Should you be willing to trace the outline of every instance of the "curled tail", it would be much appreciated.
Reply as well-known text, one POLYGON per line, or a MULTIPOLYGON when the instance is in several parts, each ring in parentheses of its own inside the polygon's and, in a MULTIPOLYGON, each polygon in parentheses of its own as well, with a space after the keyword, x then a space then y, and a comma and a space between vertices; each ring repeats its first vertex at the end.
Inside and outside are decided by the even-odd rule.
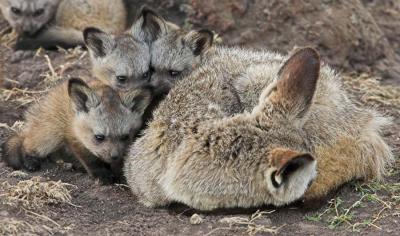
POLYGON ((327 146, 323 145, 316 148, 318 171, 317 178, 306 193, 305 198, 309 200, 321 198, 345 183, 355 179, 360 179, 367 180, 374 179, 379 181, 383 179, 386 174, 388 169, 394 161, 394 158, 390 148, 384 140, 380 133, 383 127, 390 124, 390 120, 373 112, 367 124, 362 128, 362 132, 357 137, 349 136, 345 136, 341 138, 332 146, 327 146))
POLYGON ((15 169, 21 169, 23 164, 22 162, 23 154, 22 145, 23 141, 23 137, 22 137, 17 134, 16 134, 12 136, 3 144, 3 160, 6 164, 15 169))
POLYGON ((391 123, 391 119, 384 117, 380 115, 373 111, 373 117, 367 125, 359 142, 359 146, 361 149, 361 160, 363 170, 362 171, 364 175, 363 178, 370 179, 382 180, 387 173, 388 168, 394 163, 394 157, 392 153, 391 149, 383 139, 381 132, 383 128, 389 126, 391 123))

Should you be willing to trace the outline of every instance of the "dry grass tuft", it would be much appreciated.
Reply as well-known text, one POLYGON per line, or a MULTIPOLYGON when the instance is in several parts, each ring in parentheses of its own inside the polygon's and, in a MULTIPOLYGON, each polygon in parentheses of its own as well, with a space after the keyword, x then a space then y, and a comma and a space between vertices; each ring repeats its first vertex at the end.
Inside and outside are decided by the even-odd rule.
POLYGON ((269 218, 264 218, 265 215, 273 213, 276 210, 270 211, 261 211, 257 210, 256 212, 249 217, 226 217, 221 219, 219 222, 224 223, 229 225, 229 227, 223 227, 217 228, 213 230, 206 234, 207 236, 213 234, 217 231, 223 230, 242 229, 246 229, 246 232, 250 235, 255 235, 258 233, 266 233, 275 234, 279 231, 282 226, 278 227, 274 226, 271 226, 271 222, 269 222, 269 218), (267 221, 267 223, 264 222, 267 221))
POLYGON ((16 132, 21 131, 23 129, 25 122, 21 121, 15 121, 13 125, 11 126, 10 126, 6 123, 0 123, 0 128, 2 128, 16 132))
POLYGON ((24 221, 17 220, 12 218, 7 218, 5 219, 1 219, 0 222, 0 235, 20 235, 28 232, 35 233, 36 231, 34 227, 28 223, 24 221))
POLYGON ((29 174, 25 172, 17 170, 15 171, 14 171, 8 174, 8 177, 18 178, 25 179, 29 177, 29 174))
POLYGON ((11 89, 1 89, 0 97, 0 101, 9 102, 9 101, 13 101, 18 102, 19 106, 23 106, 29 104, 38 100, 38 95, 40 95, 47 92, 47 90, 41 91, 32 91, 25 88, 26 89, 21 89, 19 88, 15 87, 11 89))
POLYGON ((344 85, 361 96, 361 102, 366 103, 380 105, 390 106, 396 109, 400 114, 400 86, 395 86, 381 85, 379 79, 379 78, 371 76, 367 74, 362 74, 358 75, 354 74, 343 75, 344 85))
POLYGON ((6 28, 1 30, 0 33, 0 44, 5 45, 3 46, 11 48, 13 44, 14 45, 17 39, 17 35, 16 32, 11 29, 11 27, 6 27, 6 28))
MULTIPOLYGON (((69 70, 74 68, 74 66, 79 65, 82 60, 88 53, 78 46, 77 48, 67 50, 63 49, 59 49, 61 53, 65 54, 66 62, 63 64, 55 66, 48 55, 44 53, 43 49, 37 49, 35 57, 44 57, 47 63, 48 71, 42 74, 43 80, 38 87, 45 89, 40 90, 30 90, 26 88, 22 88, 14 87, 10 89, 0 89, 0 101, 7 102, 13 101, 20 105, 17 106, 24 106, 29 104, 33 102, 37 102, 40 97, 45 94, 55 85, 59 82, 66 78, 66 72, 69 70)), ((8 81, 18 84, 20 82, 8 79, 8 81)))
POLYGON ((65 235, 73 228, 70 226, 63 226, 54 221, 46 216, 27 210, 24 211, 28 221, 24 221, 11 218, 0 219, 0 235, 55 235, 53 234, 61 235, 65 235))
POLYGON ((19 182, 15 185, 10 185, 8 182, 4 182, 1 187, 4 189, 4 193, 0 195, 3 201, 3 203, 12 206, 21 205, 25 208, 30 209, 37 209, 41 208, 46 205, 51 204, 59 204, 63 203, 75 206, 71 202, 72 198, 70 194, 70 188, 76 188, 76 186, 58 181, 44 181, 39 177, 34 177, 28 180, 24 180, 19 182))
POLYGON ((53 64, 49 56, 48 55, 44 55, 45 58, 48 66, 49 70, 42 75, 44 78, 43 82, 47 85, 52 85, 60 81, 65 78, 65 73, 70 69, 79 64, 83 58, 87 55, 87 52, 85 51, 80 47, 74 47, 76 48, 68 49, 68 50, 61 48, 57 49, 62 53, 65 54, 65 58, 66 62, 56 67, 53 64))

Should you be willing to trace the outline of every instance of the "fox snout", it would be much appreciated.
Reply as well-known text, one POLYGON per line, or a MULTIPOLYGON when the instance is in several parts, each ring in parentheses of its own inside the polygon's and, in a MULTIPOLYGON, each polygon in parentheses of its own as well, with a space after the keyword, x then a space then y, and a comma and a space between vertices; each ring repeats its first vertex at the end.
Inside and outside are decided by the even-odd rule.
POLYGON ((28 21, 23 21, 20 27, 18 27, 20 32, 19 33, 24 36, 29 37, 33 36, 36 32, 37 31, 34 26, 32 22, 28 21))

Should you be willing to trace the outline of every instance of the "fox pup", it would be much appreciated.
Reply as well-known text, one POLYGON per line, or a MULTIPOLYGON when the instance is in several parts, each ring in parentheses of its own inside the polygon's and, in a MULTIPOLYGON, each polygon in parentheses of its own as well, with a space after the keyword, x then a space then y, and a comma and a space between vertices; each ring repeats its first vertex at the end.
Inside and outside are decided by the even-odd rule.
POLYGON ((123 35, 119 36, 115 36, 97 29, 89 28, 84 31, 84 39, 91 56, 92 65, 94 74, 104 82, 115 88, 122 89, 129 89, 144 85, 149 85, 153 87, 155 96, 164 96, 170 89, 177 80, 188 74, 198 66, 209 48, 212 46, 214 34, 207 30, 203 30, 186 32, 182 30, 174 24, 165 20, 152 10, 144 6, 139 13, 131 28, 123 35))
POLYGON ((24 168, 30 171, 34 171, 40 169, 40 159, 44 158, 58 150, 64 147, 72 153, 79 161, 91 177, 100 177, 105 180, 115 177, 109 170, 115 168, 115 172, 119 171, 117 167, 122 168, 122 159, 131 140, 142 126, 142 116, 145 109, 150 102, 151 91, 144 88, 127 92, 118 92, 96 80, 86 83, 80 79, 71 79, 57 87, 36 104, 29 109, 26 115, 26 123, 22 131, 14 135, 6 142, 4 147, 6 163, 16 169, 24 168))
POLYGON ((342 87, 339 76, 327 66, 321 66, 319 54, 312 48, 301 49, 289 57, 264 51, 252 51, 234 48, 216 47, 212 57, 208 57, 201 67, 182 80, 170 92, 155 111, 153 119, 144 133, 131 147, 125 163, 124 173, 130 187, 140 202, 149 207, 164 206, 172 202, 180 202, 201 210, 212 210, 217 208, 254 207, 266 204, 285 205, 303 197, 310 199, 320 198, 340 185, 355 178, 382 178, 386 167, 393 159, 390 149, 380 135, 381 127, 388 124, 386 119, 374 111, 358 107, 351 101, 342 87))
POLYGON ((137 40, 130 35, 129 34, 113 35, 96 28, 91 27, 85 29, 83 33, 85 43, 90 55, 92 66, 92 74, 101 81, 106 84, 119 91, 135 89, 145 86, 150 86, 151 73, 150 68, 150 48, 147 43, 137 40))
POLYGON ((6 19, 19 36, 16 45, 16 49, 35 49, 40 47, 47 48, 51 48, 58 46, 66 48, 84 44, 83 37, 81 31, 85 28, 91 26, 98 27, 110 33, 118 33, 122 32, 126 29, 127 19, 127 11, 122 0, 0 0, 0 7, 3 14, 6 19))
POLYGON ((217 35, 211 31, 204 29, 187 31, 180 28, 171 26, 171 23, 166 20, 151 9, 145 7, 142 10, 140 16, 131 29, 131 34, 140 40, 148 42, 151 46, 150 54, 152 59, 151 64, 152 75, 151 84, 154 88, 156 94, 167 94, 177 81, 188 75, 201 64, 205 57, 207 57, 207 53, 212 46, 217 35))

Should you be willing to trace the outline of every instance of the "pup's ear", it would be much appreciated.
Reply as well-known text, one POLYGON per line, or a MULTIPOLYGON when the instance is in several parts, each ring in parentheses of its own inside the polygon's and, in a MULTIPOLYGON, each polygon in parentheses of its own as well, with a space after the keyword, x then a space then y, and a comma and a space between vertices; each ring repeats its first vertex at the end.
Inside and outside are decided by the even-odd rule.
POLYGON ((202 29, 202 30, 195 31, 195 30, 190 31, 187 35, 185 35, 183 39, 184 45, 188 46, 192 51, 195 56, 201 55, 202 54, 206 51, 213 45, 214 33, 211 31, 206 29, 202 29))
POLYGON ((146 88, 140 88, 140 89, 127 92, 123 93, 121 96, 122 103, 133 112, 134 112, 140 115, 140 116, 143 115, 146 109, 149 105, 151 103, 152 97, 152 91, 150 88, 144 87, 146 88))
POLYGON ((68 81, 68 93, 74 105, 77 112, 85 112, 87 113, 91 108, 95 108, 96 107, 100 104, 100 100, 98 96, 96 94, 83 80, 77 78, 73 78, 68 81))
POLYGON ((167 33, 168 29, 167 25, 164 19, 157 13, 153 10, 147 7, 148 6, 143 6, 139 13, 137 18, 133 24, 130 30, 132 36, 138 40, 143 42, 150 43, 156 40, 163 35, 167 33))
POLYGON ((92 27, 88 27, 90 28, 86 28, 83 32, 84 40, 87 47, 93 57, 103 57, 112 52, 116 45, 116 43, 112 35, 102 31, 99 29, 92 27))

